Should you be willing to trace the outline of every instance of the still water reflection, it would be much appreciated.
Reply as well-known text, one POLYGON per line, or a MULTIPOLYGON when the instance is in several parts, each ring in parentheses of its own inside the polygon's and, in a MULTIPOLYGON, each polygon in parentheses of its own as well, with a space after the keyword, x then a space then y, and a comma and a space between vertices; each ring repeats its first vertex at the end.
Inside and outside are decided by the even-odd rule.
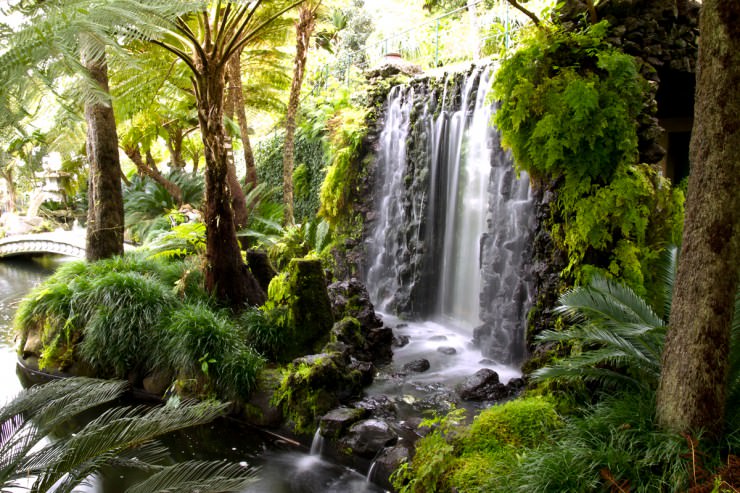
MULTIPOLYGON (((371 493, 383 491, 356 472, 302 452, 278 439, 230 419, 223 419, 209 425, 172 434, 162 440, 169 450, 172 463, 190 460, 227 460, 258 468, 256 482, 244 493, 371 493)), ((49 276, 66 258, 43 257, 35 259, 5 259, 0 262, 0 405, 23 389, 16 375, 15 337, 12 327, 13 317, 19 302, 31 289, 49 276)), ((75 491, 102 493, 120 493, 137 478, 137 473, 127 470, 108 470, 100 477, 90 478, 91 485, 75 491)))

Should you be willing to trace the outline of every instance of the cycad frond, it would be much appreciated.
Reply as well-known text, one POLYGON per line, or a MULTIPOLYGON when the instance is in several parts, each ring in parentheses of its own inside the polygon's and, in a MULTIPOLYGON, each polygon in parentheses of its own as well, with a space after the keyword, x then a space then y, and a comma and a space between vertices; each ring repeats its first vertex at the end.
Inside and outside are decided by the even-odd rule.
POLYGON ((566 315, 577 321, 589 320, 593 322, 600 321, 613 321, 619 323, 641 324, 654 327, 664 325, 664 320, 651 308, 647 302, 627 286, 595 274, 588 286, 582 286, 574 288, 560 297, 557 311, 566 315))
POLYGON ((128 489, 126 493, 176 493, 199 492, 203 493, 241 491, 254 479, 254 469, 245 475, 245 468, 237 464, 192 461, 175 465, 164 469, 156 473, 149 478, 128 489))
POLYGON ((545 331, 538 336, 538 341, 563 342, 576 341, 582 352, 573 354, 557 362, 553 366, 539 369, 532 374, 535 380, 555 379, 560 380, 589 380, 605 385, 618 386, 626 384, 633 387, 650 389, 657 385, 660 373, 660 361, 666 329, 664 320, 656 314, 648 304, 628 287, 596 275, 587 286, 577 287, 561 296, 558 311, 577 323, 566 331, 545 331))

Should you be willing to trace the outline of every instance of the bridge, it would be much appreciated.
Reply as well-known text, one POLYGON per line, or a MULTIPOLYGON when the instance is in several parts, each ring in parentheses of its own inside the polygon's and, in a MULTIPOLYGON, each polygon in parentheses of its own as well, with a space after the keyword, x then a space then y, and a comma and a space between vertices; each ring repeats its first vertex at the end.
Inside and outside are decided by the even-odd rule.
POLYGON ((19 235, 13 235, 0 239, 0 258, 5 257, 30 255, 45 254, 55 254, 81 258, 85 258, 85 247, 86 239, 84 230, 77 230, 73 231, 61 231, 46 233, 19 235))

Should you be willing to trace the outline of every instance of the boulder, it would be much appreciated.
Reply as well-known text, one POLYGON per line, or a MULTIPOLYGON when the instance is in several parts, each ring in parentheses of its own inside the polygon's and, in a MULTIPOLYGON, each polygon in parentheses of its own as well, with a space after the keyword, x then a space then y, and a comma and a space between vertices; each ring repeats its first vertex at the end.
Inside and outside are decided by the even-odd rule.
POLYGON ((483 368, 475 373, 473 376, 467 378, 457 389, 458 394, 462 399, 476 401, 484 401, 499 400, 508 397, 510 393, 506 385, 500 383, 498 374, 491 369, 483 368))
POLYGON ((342 435, 351 425, 368 416, 369 412, 365 409, 361 408, 339 407, 330 411, 320 418, 320 430, 322 436, 335 439, 342 435))
POLYGON ((277 273, 271 264, 266 252, 249 248, 247 251, 247 264, 250 270, 264 292, 266 293, 270 282, 277 274, 277 273))
POLYGON ((446 355, 455 355, 458 351, 453 347, 446 346, 442 346, 437 348, 437 352, 439 352, 446 355))
POLYGON ((404 371, 416 372, 420 373, 429 370, 430 366, 430 362, 426 359, 418 359, 407 363, 403 367, 404 371))
POLYGON ((379 453, 374 462, 372 469, 368 475, 368 480, 377 484, 389 491, 394 491, 394 487, 390 483, 389 479, 392 473, 397 470, 400 465, 409 461, 412 455, 413 451, 410 447, 403 443, 399 443, 391 447, 386 447, 379 453))
POLYGON ((339 440, 338 448, 346 455, 354 455, 371 460, 383 448, 394 443, 398 437, 387 422, 381 419, 366 419, 353 424, 346 435, 339 440))

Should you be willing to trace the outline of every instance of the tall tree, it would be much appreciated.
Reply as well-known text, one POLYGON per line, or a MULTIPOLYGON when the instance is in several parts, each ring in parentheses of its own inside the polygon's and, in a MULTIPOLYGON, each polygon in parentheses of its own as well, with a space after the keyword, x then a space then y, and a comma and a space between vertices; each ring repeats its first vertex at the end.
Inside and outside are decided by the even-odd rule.
POLYGON ((657 400, 657 414, 660 424, 669 429, 686 432, 706 431, 715 438, 722 434, 731 322, 740 271, 740 114, 740 27, 737 23, 740 13, 740 3, 717 0, 704 0, 701 11, 700 26, 701 37, 699 51, 694 125, 690 151, 692 169, 689 180, 684 231, 668 332, 662 360, 662 371, 657 400))
POLYGON ((301 86, 303 82, 310 44, 310 38, 316 25, 316 13, 323 0, 310 0, 299 7, 299 17, 295 24, 296 38, 296 49, 294 64, 293 76, 285 120, 285 133, 283 162, 284 221, 286 225, 293 225, 295 221, 294 216, 293 182, 294 160, 294 144, 297 112, 299 107, 301 86))
POLYGON ((106 96, 102 101, 98 98, 86 102, 84 111, 87 124, 87 154, 89 165, 88 192, 88 211, 86 237, 86 257, 89 262, 123 254, 123 231, 124 227, 123 202, 121 184, 121 171, 118 150, 118 140, 112 104, 109 97, 108 78, 108 69, 105 57, 105 46, 91 36, 84 35, 82 60, 91 77, 99 86, 100 93, 106 96))
POLYGON ((254 156, 249 136, 249 128, 246 113, 243 86, 241 76, 242 71, 241 64, 241 53, 237 53, 232 59, 229 65, 230 96, 233 100, 234 109, 239 126, 246 169, 245 185, 252 187, 257 186, 257 174, 254 156))
POLYGON ((236 2, 215 2, 212 8, 187 17, 178 18, 169 34, 151 41, 176 55, 192 71, 192 80, 205 154, 206 200, 204 218, 206 226, 206 256, 205 281, 207 289, 236 308, 246 303, 261 304, 264 300, 264 293, 243 262, 237 236, 227 177, 229 157, 223 118, 224 112, 226 72, 230 59, 248 44, 255 41, 269 29, 282 28, 276 21, 286 12, 303 2, 271 2, 257 0, 248 3, 236 2))

